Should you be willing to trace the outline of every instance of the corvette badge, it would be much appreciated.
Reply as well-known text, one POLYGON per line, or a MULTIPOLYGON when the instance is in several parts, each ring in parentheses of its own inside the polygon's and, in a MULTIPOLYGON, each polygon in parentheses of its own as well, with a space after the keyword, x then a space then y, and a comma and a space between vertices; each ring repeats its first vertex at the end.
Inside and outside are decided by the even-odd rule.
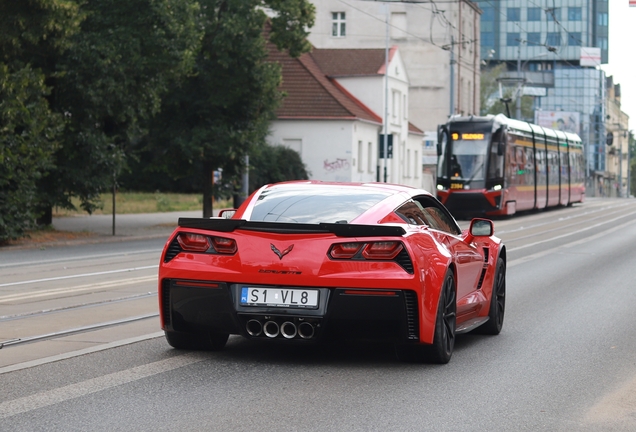
POLYGON ((281 252, 277 247, 270 243, 270 246, 273 252, 278 256, 281 261, 282 259, 282 258, 290 252, 291 252, 294 246, 293 244, 281 252))

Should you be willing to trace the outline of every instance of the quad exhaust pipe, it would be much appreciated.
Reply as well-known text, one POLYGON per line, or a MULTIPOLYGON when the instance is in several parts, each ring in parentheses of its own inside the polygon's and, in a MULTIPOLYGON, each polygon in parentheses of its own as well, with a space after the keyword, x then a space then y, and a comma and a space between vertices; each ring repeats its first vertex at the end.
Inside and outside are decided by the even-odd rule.
POLYGON ((267 321, 263 326, 264 335, 270 338, 274 338, 278 336, 280 332, 280 328, 278 324, 274 321, 267 321))
POLYGON ((315 327, 312 323, 304 321, 297 325, 294 322, 286 321, 279 325, 276 321, 270 320, 263 322, 257 319, 249 319, 246 324, 246 330, 248 334, 253 337, 258 337, 263 335, 269 338, 275 338, 280 335, 286 339, 293 339, 298 336, 302 339, 312 339, 315 335, 315 327))
POLYGON ((248 321, 246 325, 246 329, 248 334, 253 337, 257 337, 261 335, 263 330, 263 326, 261 322, 260 321, 255 319, 252 319, 248 321))
POLYGON ((315 332, 315 328, 314 328, 313 324, 312 324, 308 322, 302 322, 298 327, 298 335, 303 339, 310 339, 314 336, 315 332))

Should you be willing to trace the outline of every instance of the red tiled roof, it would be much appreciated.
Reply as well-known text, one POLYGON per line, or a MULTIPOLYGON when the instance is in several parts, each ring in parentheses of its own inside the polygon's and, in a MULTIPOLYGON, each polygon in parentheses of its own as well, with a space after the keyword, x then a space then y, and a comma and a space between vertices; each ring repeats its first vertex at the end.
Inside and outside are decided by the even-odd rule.
MULTIPOLYGON (((386 54, 385 49, 313 49, 311 55, 324 73, 329 77, 346 76, 359 76, 384 75, 385 59, 386 54)), ((393 57, 398 47, 392 47, 389 52, 389 62, 393 57)))
POLYGON ((295 59, 290 57, 287 53, 278 51, 273 44, 268 43, 269 51, 269 59, 280 64, 282 68, 282 83, 279 89, 287 93, 277 111, 278 119, 358 119, 382 124, 381 118, 334 81, 328 79, 324 71, 320 68, 311 54, 306 53, 295 59))
POLYGON ((424 131, 423 131, 416 126, 409 122, 408 125, 409 134, 410 133, 412 133, 424 135, 424 131))

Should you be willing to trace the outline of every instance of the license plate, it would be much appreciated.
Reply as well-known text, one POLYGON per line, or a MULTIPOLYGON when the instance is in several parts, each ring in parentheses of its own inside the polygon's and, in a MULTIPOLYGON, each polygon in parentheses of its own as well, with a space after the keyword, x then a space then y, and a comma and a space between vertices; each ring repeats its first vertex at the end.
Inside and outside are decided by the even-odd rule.
POLYGON ((311 289, 296 289, 272 288, 242 287, 241 292, 240 304, 244 306, 267 306, 297 308, 316 308, 318 304, 319 291, 311 289))

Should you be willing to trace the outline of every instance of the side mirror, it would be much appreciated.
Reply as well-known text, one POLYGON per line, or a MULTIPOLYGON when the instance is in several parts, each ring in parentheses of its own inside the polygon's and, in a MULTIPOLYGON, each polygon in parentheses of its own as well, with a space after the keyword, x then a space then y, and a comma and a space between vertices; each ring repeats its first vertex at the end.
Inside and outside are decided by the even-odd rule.
POLYGON ((219 211, 219 213, 218 217, 227 219, 231 219, 235 214, 237 210, 238 209, 223 209, 219 211))
POLYGON ((441 156, 443 152, 443 144, 445 145, 448 141, 448 131, 446 127, 447 126, 442 125, 438 126, 437 137, 438 138, 437 143, 437 156, 441 156))
POLYGON ((472 219, 469 230, 469 232, 473 237, 480 236, 492 236, 494 233, 494 225, 492 221, 487 219, 482 219, 476 218, 472 219))
POLYGON ((498 156, 503 156, 504 154, 505 149, 504 134, 504 128, 505 127, 501 126, 498 131, 499 138, 498 142, 497 153, 498 156))

